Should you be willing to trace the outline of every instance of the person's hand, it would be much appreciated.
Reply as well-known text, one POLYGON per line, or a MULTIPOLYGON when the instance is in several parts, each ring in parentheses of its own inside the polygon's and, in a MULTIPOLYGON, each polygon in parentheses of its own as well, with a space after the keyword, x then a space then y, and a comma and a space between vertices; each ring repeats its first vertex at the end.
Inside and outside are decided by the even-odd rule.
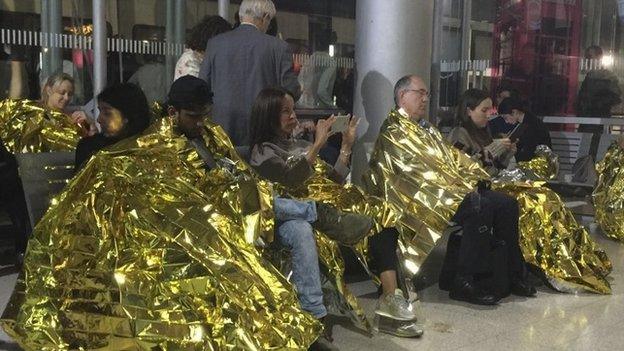
POLYGON ((503 145, 507 150, 511 150, 513 146, 514 147, 515 147, 515 143, 511 143, 513 142, 508 138, 501 138, 503 139, 498 139, 502 146, 503 145))
POLYGON ((305 120, 301 121, 298 121, 297 125, 293 131, 293 135, 298 138, 307 138, 307 135, 312 134, 312 136, 315 132, 316 128, 314 121, 310 120, 305 120))
POLYGON ((330 136, 331 125, 332 126, 336 119, 335 115, 331 115, 328 119, 319 119, 316 125, 315 140, 315 144, 320 146, 324 146, 330 136))
POLYGON ((359 123, 360 119, 356 117, 352 117, 349 122, 349 125, 346 131, 342 132, 342 146, 351 149, 354 143, 356 138, 356 134, 357 126, 359 123))
POLYGON ((516 154, 517 150, 517 142, 515 142, 511 144, 511 148, 508 150, 510 150, 512 154, 516 154))
POLYGON ((301 129, 305 132, 310 133, 314 133, 316 130, 316 126, 313 120, 303 120, 305 121, 301 121, 299 125, 301 129))
POLYGON ((85 137, 87 136, 91 136, 97 133, 97 128, 93 122, 89 119, 84 111, 74 111, 70 117, 73 123, 77 124, 81 129, 81 136, 85 137))

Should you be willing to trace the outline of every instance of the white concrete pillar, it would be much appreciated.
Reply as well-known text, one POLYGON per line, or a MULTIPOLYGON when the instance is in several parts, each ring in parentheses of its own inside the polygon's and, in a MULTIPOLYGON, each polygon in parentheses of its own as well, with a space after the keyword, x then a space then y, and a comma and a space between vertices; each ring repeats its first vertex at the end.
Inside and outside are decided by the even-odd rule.
POLYGON ((176 0, 175 5, 175 18, 174 22, 175 24, 174 35, 175 39, 175 43, 180 44, 185 44, 186 28, 186 0, 176 0))
POLYGON ((423 78, 426 83, 430 81, 432 50, 432 38, 434 7, 434 2, 430 0, 357 0, 356 5, 356 38, 355 42, 356 78, 354 90, 354 114, 362 118, 358 132, 360 138, 359 147, 354 151, 353 170, 353 182, 358 183, 366 165, 365 153, 366 143, 374 142, 381 126, 393 104, 393 87, 398 79, 407 74, 415 74, 423 78))
POLYGON ((93 0, 93 35, 94 73, 94 82, 93 89, 94 97, 102 91, 106 87, 107 83, 107 36, 106 13, 106 0, 93 0))
POLYGON ((230 0, 218 0, 218 15, 222 17, 228 21, 230 21, 229 14, 230 0))
POLYGON ((57 47, 50 49, 51 57, 51 70, 50 74, 57 72, 62 72, 63 65, 62 62, 62 52, 60 48, 60 36, 63 32, 62 17, 62 2, 59 0, 49 0, 49 26, 50 33, 56 35, 55 43, 57 47))

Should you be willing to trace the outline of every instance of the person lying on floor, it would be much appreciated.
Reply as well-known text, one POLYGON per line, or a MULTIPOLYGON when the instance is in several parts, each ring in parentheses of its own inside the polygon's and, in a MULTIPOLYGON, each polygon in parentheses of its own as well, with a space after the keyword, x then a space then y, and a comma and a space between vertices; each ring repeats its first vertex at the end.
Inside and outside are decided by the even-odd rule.
MULTIPOLYGON (((251 156, 250 163, 261 176, 291 189, 305 186, 306 181, 314 175, 319 151, 326 143, 332 126, 336 119, 334 116, 319 120, 316 126, 314 143, 291 137, 298 123, 294 108, 294 97, 287 91, 280 88, 267 88, 260 92, 252 108, 251 126, 251 156)), ((398 233, 392 228, 387 228, 369 238, 370 255, 377 264, 383 292, 378 302, 376 313, 393 319, 407 321, 415 319, 414 308, 398 288, 396 268, 398 263, 396 254, 398 233)), ((320 226, 311 226, 306 223, 299 223, 296 232, 290 223, 278 223, 277 234, 281 244, 296 252, 301 250, 315 253, 316 247, 312 231, 313 227, 339 243, 346 245, 353 245, 360 241, 371 229, 372 222, 369 217, 357 214, 343 214, 343 220, 352 222, 345 230, 332 232, 320 226), (307 238, 304 242, 301 237, 307 238)), ((342 144, 338 160, 326 173, 327 177, 339 184, 344 184, 347 176, 350 172, 350 156, 355 137, 357 118, 352 118, 346 131, 342 132, 342 144)), ((318 259, 315 255, 300 262, 293 262, 294 266, 315 267, 299 271, 295 268, 296 275, 305 274, 307 286, 299 291, 314 297, 311 301, 318 307, 316 316, 323 316, 327 313, 322 303, 321 281, 318 272, 318 259)), ((316 201, 316 208, 319 213, 332 211, 331 206, 316 201)), ((400 336, 418 336, 412 330, 404 332, 392 332, 400 336)), ((302 278, 296 277, 295 285, 304 285, 302 278)), ((302 296, 302 304, 309 299, 302 296)))

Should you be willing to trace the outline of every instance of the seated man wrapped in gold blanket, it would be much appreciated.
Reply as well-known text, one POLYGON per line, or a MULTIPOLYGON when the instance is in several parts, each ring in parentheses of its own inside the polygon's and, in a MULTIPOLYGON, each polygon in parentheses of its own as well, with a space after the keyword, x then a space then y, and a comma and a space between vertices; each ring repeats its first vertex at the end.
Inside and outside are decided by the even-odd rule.
MULTIPOLYGON (((364 177, 370 192, 404 209, 400 237, 403 265, 407 271, 416 274, 442 234, 463 198, 474 189, 480 179, 491 179, 480 164, 447 142, 437 130, 423 119, 428 93, 422 80, 414 76, 408 76, 413 84, 404 93, 414 94, 414 113, 403 115, 396 110, 391 111, 381 129, 370 160, 370 170, 364 177)), ((542 271, 550 284, 559 291, 572 291, 585 290, 598 293, 610 293, 611 289, 606 277, 611 269, 611 264, 604 252, 596 246, 584 228, 580 226, 558 196, 539 182, 496 183, 493 188, 512 196, 518 201, 520 208, 520 246, 525 260, 542 271)))

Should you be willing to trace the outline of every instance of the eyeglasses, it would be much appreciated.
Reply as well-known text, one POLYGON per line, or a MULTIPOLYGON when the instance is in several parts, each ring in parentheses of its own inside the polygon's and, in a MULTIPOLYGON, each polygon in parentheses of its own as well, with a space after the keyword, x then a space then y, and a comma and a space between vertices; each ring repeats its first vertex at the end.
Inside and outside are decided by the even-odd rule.
POLYGON ((404 91, 412 91, 418 93, 421 97, 425 97, 429 98, 431 95, 431 93, 425 89, 407 89, 404 91))

